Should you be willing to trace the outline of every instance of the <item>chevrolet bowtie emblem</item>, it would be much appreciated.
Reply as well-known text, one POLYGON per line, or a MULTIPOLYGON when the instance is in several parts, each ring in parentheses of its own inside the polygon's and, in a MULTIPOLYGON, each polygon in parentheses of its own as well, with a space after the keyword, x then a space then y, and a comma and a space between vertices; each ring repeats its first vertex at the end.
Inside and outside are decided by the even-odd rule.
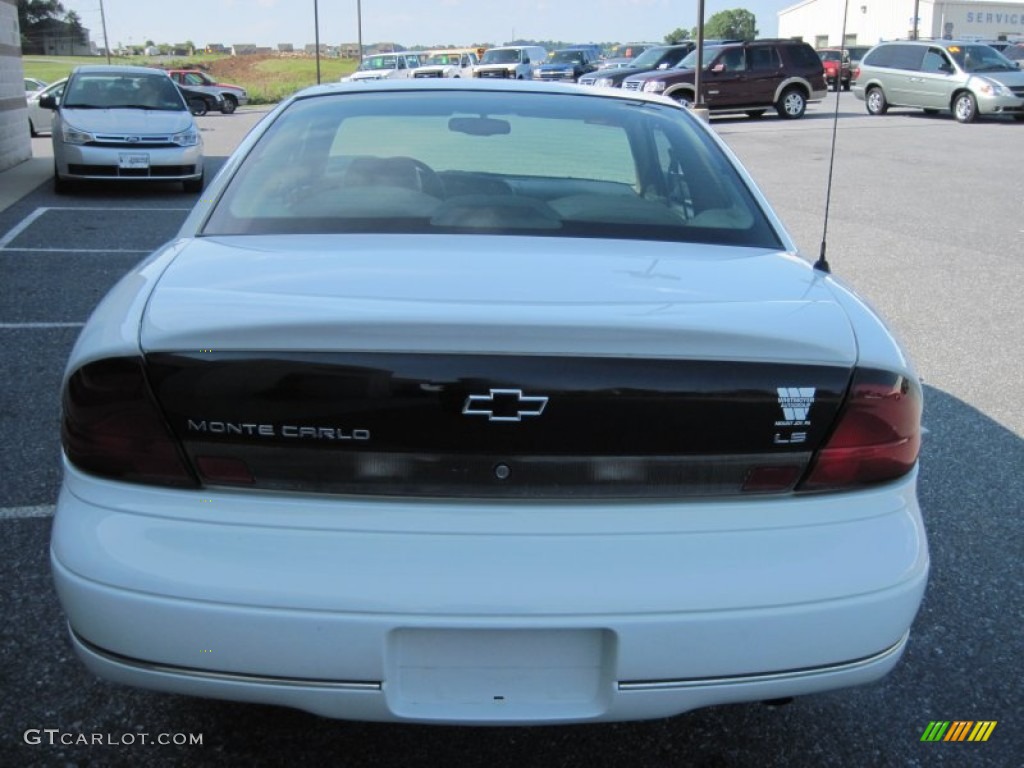
POLYGON ((462 410, 463 415, 476 416, 486 416, 489 421, 518 422, 525 417, 541 416, 550 398, 543 396, 525 396, 520 389, 490 389, 488 395, 469 395, 462 410))

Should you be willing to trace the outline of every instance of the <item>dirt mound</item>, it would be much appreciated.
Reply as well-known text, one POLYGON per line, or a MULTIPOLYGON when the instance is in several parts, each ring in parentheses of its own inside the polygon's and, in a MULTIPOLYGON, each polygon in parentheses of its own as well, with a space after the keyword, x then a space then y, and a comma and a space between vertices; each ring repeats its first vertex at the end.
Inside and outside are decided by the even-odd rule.
POLYGON ((237 83, 241 81, 250 82, 259 77, 255 75, 259 64, 269 59, 276 58, 272 55, 247 55, 245 56, 234 56, 210 62, 204 69, 212 76, 222 82, 237 83))

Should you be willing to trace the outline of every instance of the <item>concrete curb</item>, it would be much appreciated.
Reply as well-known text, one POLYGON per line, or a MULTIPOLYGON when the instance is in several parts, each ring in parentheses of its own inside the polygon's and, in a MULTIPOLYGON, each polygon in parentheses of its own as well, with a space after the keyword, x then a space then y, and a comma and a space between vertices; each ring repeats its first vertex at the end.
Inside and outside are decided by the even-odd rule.
POLYGON ((6 210, 53 176, 53 162, 52 157, 33 157, 0 173, 0 211, 6 210))

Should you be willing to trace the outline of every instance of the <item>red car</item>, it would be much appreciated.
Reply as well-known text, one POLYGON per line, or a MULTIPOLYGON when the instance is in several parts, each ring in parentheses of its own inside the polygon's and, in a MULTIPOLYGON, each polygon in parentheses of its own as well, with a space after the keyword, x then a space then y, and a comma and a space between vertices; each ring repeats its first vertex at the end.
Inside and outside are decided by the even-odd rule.
POLYGON ((852 70, 849 52, 844 49, 834 48, 825 48, 817 51, 824 68, 826 82, 830 90, 839 90, 840 85, 844 90, 849 90, 852 77, 852 70))
POLYGON ((220 111, 226 114, 232 114, 238 106, 243 106, 248 103, 248 96, 246 90, 240 86, 224 83, 219 83, 203 71, 190 69, 172 69, 167 72, 177 84, 192 90, 208 94, 222 100, 220 104, 220 111))

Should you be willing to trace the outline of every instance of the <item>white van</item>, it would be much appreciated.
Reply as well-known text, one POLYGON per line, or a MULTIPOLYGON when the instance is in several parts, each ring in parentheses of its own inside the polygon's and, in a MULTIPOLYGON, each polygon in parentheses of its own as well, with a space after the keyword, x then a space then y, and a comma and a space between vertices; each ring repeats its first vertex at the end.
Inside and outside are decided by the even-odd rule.
POLYGON ((472 49, 445 49, 443 50, 429 51, 423 63, 412 75, 416 78, 456 78, 473 76, 473 69, 479 62, 476 51, 472 49))
POLYGON ((422 64, 422 53, 407 51, 397 51, 399 52, 380 53, 365 56, 356 71, 347 77, 342 77, 340 81, 374 80, 404 78, 412 77, 413 70, 422 64))
POLYGON ((489 49, 484 52, 481 62, 474 70, 473 77, 482 78, 532 79, 532 67, 545 63, 547 59, 547 50, 540 46, 503 46, 489 49))

